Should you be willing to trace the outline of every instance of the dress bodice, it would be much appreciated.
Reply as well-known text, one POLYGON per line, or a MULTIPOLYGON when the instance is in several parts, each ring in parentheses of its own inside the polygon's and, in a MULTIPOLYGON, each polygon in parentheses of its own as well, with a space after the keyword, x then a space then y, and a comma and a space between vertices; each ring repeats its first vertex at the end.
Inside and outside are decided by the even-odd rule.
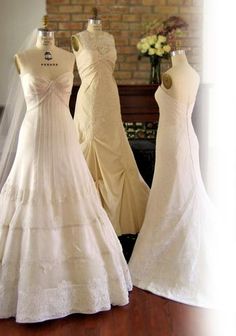
POLYGON ((159 106, 160 114, 160 121, 162 124, 167 123, 167 125, 171 125, 184 122, 183 121, 183 119, 191 120, 191 117, 195 101, 186 103, 182 102, 171 96, 167 93, 165 91, 161 86, 159 86, 155 94, 155 98, 159 106))
POLYGON ((45 101, 45 99, 54 95, 57 97, 67 106, 69 105, 69 100, 73 83, 73 73, 69 72, 65 72, 60 75, 52 80, 40 76, 36 76, 28 73, 20 76, 22 84, 24 94, 27 107, 28 110, 38 106, 45 101))
POLYGON ((101 31, 94 33, 88 31, 84 31, 77 34, 78 38, 80 42, 80 46, 79 51, 74 51, 76 58, 77 67, 82 80, 87 77, 91 75, 100 74, 100 72, 104 76, 107 72, 110 74, 113 72, 117 56, 115 46, 114 37, 110 34, 106 32, 101 31))

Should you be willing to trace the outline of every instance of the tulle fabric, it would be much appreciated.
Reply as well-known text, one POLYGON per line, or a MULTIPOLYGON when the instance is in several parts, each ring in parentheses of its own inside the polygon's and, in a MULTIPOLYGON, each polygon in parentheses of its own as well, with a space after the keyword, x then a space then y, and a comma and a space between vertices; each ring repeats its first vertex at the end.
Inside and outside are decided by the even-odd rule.
MULTIPOLYGON (((9 70, 8 83, 7 81, 8 93, 6 103, 4 109, 2 118, 0 124, 0 192, 8 176, 15 158, 16 152, 19 133, 20 128, 25 114, 26 109, 25 102, 20 80, 17 71, 15 64, 13 64, 9 70)), ((18 51, 21 52, 27 49, 31 48, 35 45, 37 37, 37 28, 31 33, 30 33, 22 44, 18 51)))
POLYGON ((27 111, 20 132, 17 152, 14 164, 0 195, 0 207, 1 211, 0 222, 0 318, 15 316, 18 322, 36 322, 64 316, 74 312, 91 313, 110 309, 112 305, 124 305, 128 303, 128 292, 132 287, 128 268, 122 253, 121 247, 114 231, 101 203, 78 142, 76 133, 68 106, 73 77, 72 73, 65 73, 53 81, 27 74, 20 77, 27 103, 27 111))

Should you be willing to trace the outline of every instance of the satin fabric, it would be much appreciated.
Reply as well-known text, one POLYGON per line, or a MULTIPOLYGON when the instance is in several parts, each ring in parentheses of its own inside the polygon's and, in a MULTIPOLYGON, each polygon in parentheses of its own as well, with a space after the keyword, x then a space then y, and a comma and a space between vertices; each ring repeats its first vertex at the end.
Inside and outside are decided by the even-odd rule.
POLYGON ((114 40, 113 36, 108 33, 101 31, 93 33, 87 31, 77 34, 80 44, 79 52, 74 51, 78 69, 82 82, 78 93, 74 119, 80 143, 91 173, 96 184, 103 205, 112 223, 115 230, 118 235, 139 232, 143 221, 146 205, 149 193, 149 189, 139 172, 123 126, 121 118, 119 97, 116 83, 112 74, 115 66, 116 54, 114 40))

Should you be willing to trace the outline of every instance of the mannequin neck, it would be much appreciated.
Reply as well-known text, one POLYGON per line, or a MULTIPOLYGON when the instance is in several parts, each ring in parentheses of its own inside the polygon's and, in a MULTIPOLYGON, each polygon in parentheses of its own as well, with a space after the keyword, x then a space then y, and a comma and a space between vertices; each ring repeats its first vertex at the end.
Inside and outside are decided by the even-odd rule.
POLYGON ((171 58, 172 66, 187 65, 188 63, 188 61, 184 50, 176 50, 178 51, 173 51, 171 55, 171 58))
POLYGON ((90 32, 102 31, 102 25, 100 21, 101 20, 94 20, 94 21, 93 23, 91 19, 89 19, 87 27, 87 30, 90 32))
POLYGON ((50 31, 41 31, 39 30, 36 43, 36 47, 39 49, 46 50, 52 50, 56 47, 55 46, 54 32, 50 31))

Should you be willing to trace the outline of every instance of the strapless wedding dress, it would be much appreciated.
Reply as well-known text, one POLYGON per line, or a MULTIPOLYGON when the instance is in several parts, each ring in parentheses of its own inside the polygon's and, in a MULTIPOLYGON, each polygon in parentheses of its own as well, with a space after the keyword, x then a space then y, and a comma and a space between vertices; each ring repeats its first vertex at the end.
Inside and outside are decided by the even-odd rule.
POLYGON ((68 104, 73 82, 73 74, 68 72, 63 74, 52 80, 28 74, 20 76, 27 105, 27 111, 21 127, 15 161, 0 195, 0 318, 15 316, 18 322, 36 322, 60 317, 73 313, 93 313, 110 309, 111 305, 124 305, 128 303, 128 291, 132 288, 129 271, 119 242, 106 213, 103 209, 95 186, 80 147, 74 124, 69 111, 68 104))
POLYGON ((192 305, 207 307, 215 307, 216 299, 214 291, 212 277, 214 273, 216 252, 215 215, 215 210, 209 199, 202 181, 199 162, 199 148, 198 141, 192 125, 191 118, 194 103, 188 104, 182 103, 168 95, 160 86, 156 92, 155 97, 160 107, 160 116, 156 144, 156 160, 154 176, 143 225, 135 245, 129 264, 132 279, 134 285, 158 295, 192 305))

